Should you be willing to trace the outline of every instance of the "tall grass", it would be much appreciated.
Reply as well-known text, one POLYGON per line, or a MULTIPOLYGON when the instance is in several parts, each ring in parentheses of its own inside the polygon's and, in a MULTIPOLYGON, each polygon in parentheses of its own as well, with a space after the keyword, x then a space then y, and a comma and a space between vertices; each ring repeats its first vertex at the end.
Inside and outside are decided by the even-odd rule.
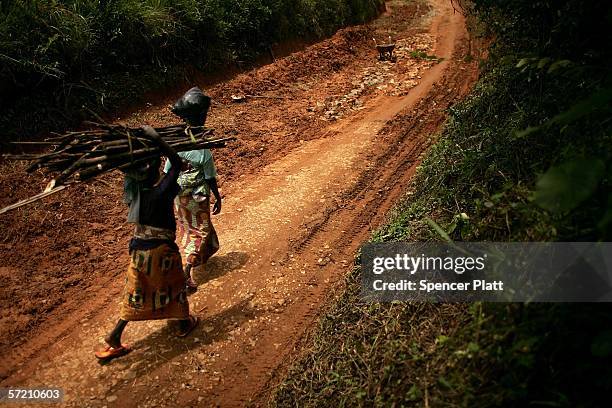
POLYGON ((140 80, 139 86, 153 88, 161 82, 170 81, 187 64, 203 71, 237 61, 250 61, 273 44, 295 38, 314 39, 330 34, 340 27, 365 21, 379 13, 382 0, 69 0, 0 0, 0 91, 3 96, 0 101, 0 127, 4 136, 14 136, 48 127, 54 123, 78 118, 84 104, 95 110, 111 106, 127 97, 135 96, 133 91, 126 93, 123 79, 137 81, 146 72, 146 80, 140 80))

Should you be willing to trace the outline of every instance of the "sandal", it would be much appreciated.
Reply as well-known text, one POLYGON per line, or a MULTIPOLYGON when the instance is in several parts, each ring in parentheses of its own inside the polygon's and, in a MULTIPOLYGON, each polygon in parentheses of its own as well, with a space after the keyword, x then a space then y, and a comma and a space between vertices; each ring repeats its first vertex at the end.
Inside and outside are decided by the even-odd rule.
POLYGON ((199 318, 196 316, 190 315, 189 318, 190 322, 190 326, 184 331, 179 330, 174 334, 178 337, 182 338, 187 336, 196 328, 199 323, 199 318))
POLYGON ((106 346, 104 349, 96 351, 95 354, 96 358, 102 361, 109 361, 116 358, 126 355, 133 350, 126 345, 122 345, 117 348, 110 346, 106 346))

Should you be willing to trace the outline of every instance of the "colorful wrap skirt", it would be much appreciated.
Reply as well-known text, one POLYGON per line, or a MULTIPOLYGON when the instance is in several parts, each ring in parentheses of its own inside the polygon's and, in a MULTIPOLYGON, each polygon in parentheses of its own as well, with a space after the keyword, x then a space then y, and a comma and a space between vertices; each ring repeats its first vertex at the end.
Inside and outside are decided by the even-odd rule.
POLYGON ((131 258, 127 273, 120 314, 121 319, 128 321, 166 319, 187 319, 189 315, 189 307, 186 290, 186 282, 182 266, 180 254, 176 247, 163 243, 151 249, 135 249, 130 251, 131 258))
POLYGON ((218 251, 219 247, 219 243, 217 234, 212 224, 210 214, 210 199, 206 196, 194 196, 189 194, 177 196, 175 200, 175 212, 177 220, 177 244, 182 248, 186 262, 190 264, 194 267, 203 266, 212 255, 218 251))

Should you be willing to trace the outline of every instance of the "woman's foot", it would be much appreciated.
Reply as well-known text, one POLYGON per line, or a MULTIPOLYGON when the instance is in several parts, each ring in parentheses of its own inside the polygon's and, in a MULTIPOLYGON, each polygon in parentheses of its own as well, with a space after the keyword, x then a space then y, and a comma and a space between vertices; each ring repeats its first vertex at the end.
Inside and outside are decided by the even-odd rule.
POLYGON ((121 341, 119 336, 113 335, 113 333, 111 333, 104 338, 105 342, 111 347, 114 348, 118 348, 122 346, 121 341))
POLYGON ((197 291, 198 287, 198 286, 191 276, 189 276, 186 281, 186 290, 188 295, 194 294, 197 291))
POLYGON ((107 362, 111 360, 125 355, 132 351, 127 345, 121 345, 118 347, 107 346, 102 349, 95 352, 95 356, 102 362, 107 362))
MULTIPOLYGON (((190 295, 196 292, 198 287, 195 281, 193 280, 192 276, 192 272, 193 266, 191 265, 193 264, 188 261, 184 268, 184 270, 186 281, 186 289, 187 295, 190 295)), ((192 255, 190 255, 191 259, 192 255)))
POLYGON ((95 352, 95 356, 101 361, 106 362, 129 353, 132 350, 126 345, 121 344, 120 337, 112 333, 105 337, 105 342, 109 345, 104 348, 95 352))
POLYGON ((185 337, 189 335, 197 326, 199 322, 198 316, 190 315, 188 319, 180 320, 179 323, 179 330, 175 333, 177 337, 185 337))

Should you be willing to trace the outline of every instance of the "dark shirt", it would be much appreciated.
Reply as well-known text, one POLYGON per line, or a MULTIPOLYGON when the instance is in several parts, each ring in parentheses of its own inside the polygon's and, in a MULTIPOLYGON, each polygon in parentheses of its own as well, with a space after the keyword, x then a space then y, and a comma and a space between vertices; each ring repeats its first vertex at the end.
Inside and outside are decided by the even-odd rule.
POLYGON ((157 185, 150 189, 142 189, 140 199, 139 224, 176 231, 176 223, 174 215, 174 207, 173 205, 174 199, 180 190, 177 180, 181 169, 173 169, 167 173, 157 185))
MULTIPOLYGON (((180 190, 177 180, 180 172, 180 168, 172 167, 157 185, 149 189, 143 189, 140 193, 140 205, 138 219, 139 224, 176 231, 176 222, 174 214, 174 199, 180 190)), ((168 243, 175 247, 176 243, 165 240, 146 240, 134 238, 130 241, 129 250, 138 249, 151 249, 158 246, 163 243, 168 243)))

